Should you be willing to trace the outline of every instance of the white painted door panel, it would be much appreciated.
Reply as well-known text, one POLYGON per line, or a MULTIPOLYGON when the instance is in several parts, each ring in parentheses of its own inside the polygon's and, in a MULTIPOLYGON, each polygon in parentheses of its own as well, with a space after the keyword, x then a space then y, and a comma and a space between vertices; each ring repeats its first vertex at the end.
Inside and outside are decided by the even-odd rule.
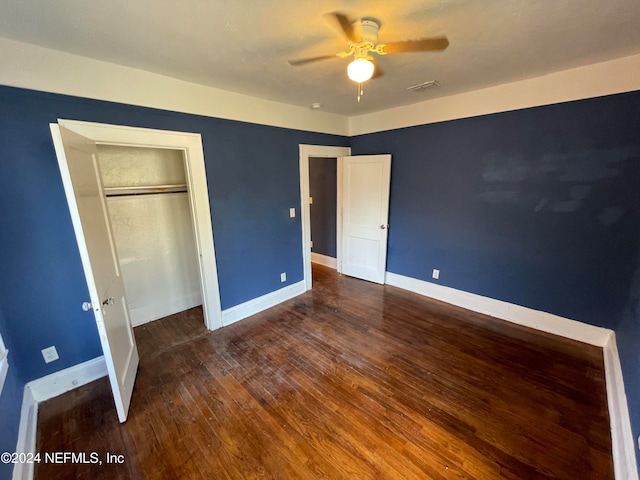
POLYGON ((343 157, 342 162, 343 175, 342 184, 343 194, 342 227, 342 273, 351 276, 383 284, 386 262, 391 155, 368 155, 343 157))
POLYGON ((112 388, 120 422, 126 421, 138 365, 138 353, 129 316, 119 264, 111 229, 97 161, 96 146, 94 142, 56 124, 50 124, 51 131, 84 271, 112 388))

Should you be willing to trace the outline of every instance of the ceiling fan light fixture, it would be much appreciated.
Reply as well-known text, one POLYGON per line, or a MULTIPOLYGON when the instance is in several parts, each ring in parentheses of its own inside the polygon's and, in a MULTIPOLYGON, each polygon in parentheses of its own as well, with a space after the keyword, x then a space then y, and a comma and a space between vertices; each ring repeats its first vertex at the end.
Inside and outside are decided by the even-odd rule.
POLYGON ((372 62, 366 58, 357 58, 348 65, 347 72, 349 78, 353 81, 357 83, 362 83, 370 79, 373 75, 375 68, 373 62, 372 62))

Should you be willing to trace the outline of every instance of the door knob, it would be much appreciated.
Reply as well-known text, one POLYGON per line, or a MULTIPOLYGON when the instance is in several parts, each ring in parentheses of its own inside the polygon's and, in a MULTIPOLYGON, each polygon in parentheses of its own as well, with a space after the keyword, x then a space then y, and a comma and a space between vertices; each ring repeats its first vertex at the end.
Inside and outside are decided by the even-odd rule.
POLYGON ((383 230, 389 227, 387 226, 389 225, 380 225, 380 229, 384 229, 383 230))
POLYGON ((83 302, 82 307, 83 310, 86 311, 92 310, 93 307, 91 302, 83 302))

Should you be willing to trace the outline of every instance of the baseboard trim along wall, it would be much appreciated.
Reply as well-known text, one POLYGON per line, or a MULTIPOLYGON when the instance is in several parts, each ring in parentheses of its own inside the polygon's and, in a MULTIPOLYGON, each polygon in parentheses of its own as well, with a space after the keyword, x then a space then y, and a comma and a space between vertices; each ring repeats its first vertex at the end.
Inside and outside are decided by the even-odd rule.
POLYGON ((168 301, 160 301, 146 307, 138 309, 130 309, 131 326, 135 327, 166 317, 176 313, 181 312, 202 305, 202 298, 201 293, 197 291, 176 299, 171 299, 168 301))
POLYGON ((223 326, 226 326, 270 308, 297 296, 306 291, 304 280, 254 299, 222 311, 222 317, 223 326))
POLYGON ((614 332, 611 332, 609 339, 603 350, 607 391, 608 410, 610 418, 615 479, 638 480, 638 472, 636 460, 635 444, 632 432, 621 366, 614 332))
POLYGON ((82 385, 84 385, 107 375, 107 369, 104 358, 105 357, 101 356, 93 359, 40 378, 27 383, 25 388, 30 388, 35 402, 39 403, 55 397, 82 385))
MULTIPOLYGON (((17 453, 26 453, 35 452, 36 442, 38 405, 33 396, 31 389, 26 384, 24 389, 16 450, 17 453)), ((34 463, 16 463, 14 466, 12 480, 30 480, 33 478, 34 468, 34 463)))
POLYGON ((330 268, 337 269, 337 260, 336 258, 317 253, 311 252, 311 262, 314 263, 329 267, 330 268))
POLYGON ((583 342, 596 346, 603 347, 608 343, 611 330, 591 325, 540 311, 471 293, 413 278, 386 272, 386 283, 422 295, 480 313, 546 332, 583 342))
MULTIPOLYGON (((16 452, 21 453, 35 452, 37 427, 38 404, 49 399, 53 398, 73 389, 89 383, 107 375, 107 370, 104 357, 101 356, 93 359, 40 378, 27 383, 24 388, 23 399, 16 452)), ((14 469, 12 480, 29 480, 33 478, 34 463, 16 463, 14 469)))
POLYGON ((386 276, 387 284, 473 311, 532 328, 603 348, 606 387, 611 429, 615 478, 619 480, 638 480, 635 449, 621 367, 615 339, 615 333, 611 330, 591 325, 513 304, 396 274, 387 271, 386 276))

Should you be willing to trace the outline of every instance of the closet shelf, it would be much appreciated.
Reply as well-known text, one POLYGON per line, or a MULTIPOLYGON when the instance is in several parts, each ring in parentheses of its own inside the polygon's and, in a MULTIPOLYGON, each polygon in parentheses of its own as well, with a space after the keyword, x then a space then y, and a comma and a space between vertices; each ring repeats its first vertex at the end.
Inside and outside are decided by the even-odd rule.
POLYGON ((187 192, 187 184, 172 184, 170 185, 159 185, 137 186, 115 187, 104 187, 104 192, 106 196, 113 196, 134 195, 147 194, 176 193, 187 192))

